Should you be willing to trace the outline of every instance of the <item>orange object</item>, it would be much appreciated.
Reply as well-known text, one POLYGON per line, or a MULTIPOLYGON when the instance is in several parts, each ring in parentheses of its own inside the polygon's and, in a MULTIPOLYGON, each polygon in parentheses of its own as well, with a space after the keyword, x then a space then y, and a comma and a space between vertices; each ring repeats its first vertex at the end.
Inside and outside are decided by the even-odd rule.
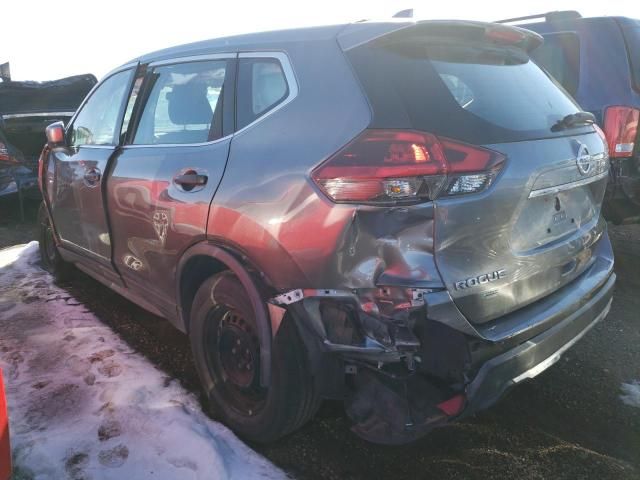
POLYGON ((9 438, 9 427, 7 406, 2 373, 0 368, 0 480, 9 480, 11 473, 11 452, 9 438))

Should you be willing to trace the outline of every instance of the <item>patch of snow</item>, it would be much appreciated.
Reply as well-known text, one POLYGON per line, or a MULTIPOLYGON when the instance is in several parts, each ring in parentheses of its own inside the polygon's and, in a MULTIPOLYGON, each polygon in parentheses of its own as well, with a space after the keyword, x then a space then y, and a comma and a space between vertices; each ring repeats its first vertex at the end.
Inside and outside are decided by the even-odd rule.
POLYGON ((623 393, 620 398, 624 403, 631 406, 640 408, 640 381, 633 381, 630 383, 622 383, 621 389, 623 393))
POLYGON ((286 474, 249 448, 224 426, 209 419, 202 411, 196 398, 134 351, 63 289, 54 285, 51 277, 38 266, 38 243, 32 241, 29 245, 0 250, 0 365, 4 371, 10 415, 11 438, 15 466, 25 476, 37 479, 65 478, 136 479, 286 479, 286 474))

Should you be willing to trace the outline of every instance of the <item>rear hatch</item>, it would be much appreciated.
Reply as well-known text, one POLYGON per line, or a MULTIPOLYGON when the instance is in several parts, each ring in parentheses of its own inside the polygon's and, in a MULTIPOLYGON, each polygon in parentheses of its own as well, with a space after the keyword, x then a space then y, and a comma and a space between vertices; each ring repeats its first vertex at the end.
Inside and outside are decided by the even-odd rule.
POLYGON ((504 159, 494 180, 483 190, 465 194, 463 185, 451 179, 435 200, 434 244, 435 258, 440 274, 458 308, 472 323, 484 323, 536 301, 575 279, 592 261, 592 250, 606 228, 599 216, 607 180, 608 160, 602 139, 592 125, 565 126, 560 120, 581 110, 560 86, 529 59, 528 52, 540 39, 534 34, 514 28, 467 22, 427 22, 399 30, 348 50, 347 54, 371 103, 373 112, 372 128, 417 130, 435 135, 446 146, 447 138, 471 147, 478 146, 503 154, 504 159))
POLYGON ((47 125, 59 120, 66 122, 70 119, 86 95, 97 82, 95 76, 87 74, 57 80, 43 82, 23 81, 0 82, 0 115, 6 137, 11 144, 22 152, 27 162, 32 163, 37 159, 45 141, 45 129, 47 125))

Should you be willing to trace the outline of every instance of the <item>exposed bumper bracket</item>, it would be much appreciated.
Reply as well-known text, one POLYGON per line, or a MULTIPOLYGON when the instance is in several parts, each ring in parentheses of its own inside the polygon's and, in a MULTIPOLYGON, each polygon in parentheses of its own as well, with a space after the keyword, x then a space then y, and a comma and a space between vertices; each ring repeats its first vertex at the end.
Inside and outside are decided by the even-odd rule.
MULTIPOLYGON (((271 298, 269 302, 278 305, 289 305, 300 301, 306 298, 320 297, 335 298, 350 298, 357 299, 356 291, 329 289, 294 289, 271 298)), ((410 288, 411 296, 411 307, 418 307, 425 304, 425 295, 433 291, 432 289, 418 288, 410 288)))
POLYGON ((300 301, 305 298, 318 297, 328 297, 333 298, 338 297, 355 298, 355 294, 351 291, 330 289, 295 289, 276 296, 271 299, 270 302, 277 305, 289 305, 300 301))

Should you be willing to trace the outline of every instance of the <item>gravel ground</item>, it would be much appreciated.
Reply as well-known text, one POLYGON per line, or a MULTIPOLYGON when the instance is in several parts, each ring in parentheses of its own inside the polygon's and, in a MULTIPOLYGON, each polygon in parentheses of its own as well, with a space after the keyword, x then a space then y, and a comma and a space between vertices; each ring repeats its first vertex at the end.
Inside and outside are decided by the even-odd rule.
MULTIPOLYGON (((278 466, 300 479, 333 478, 339 479, 396 478, 510 479, 515 478, 546 479, 640 479, 640 409, 621 402, 622 384, 640 380, 640 296, 635 293, 640 287, 640 225, 610 226, 610 233, 616 254, 617 287, 611 314, 590 332, 554 366, 532 381, 518 387, 491 409, 463 422, 438 429, 424 439, 410 446, 384 447, 368 444, 351 434, 340 404, 326 403, 315 419, 302 429, 277 443, 269 446, 251 445, 278 466)), ((91 312, 120 335, 122 339, 170 376, 178 378, 187 390, 200 393, 186 336, 178 332, 167 322, 138 308, 79 272, 77 278, 63 286, 91 312)), ((34 238, 34 225, 8 222, 0 210, 0 247, 34 238)))

